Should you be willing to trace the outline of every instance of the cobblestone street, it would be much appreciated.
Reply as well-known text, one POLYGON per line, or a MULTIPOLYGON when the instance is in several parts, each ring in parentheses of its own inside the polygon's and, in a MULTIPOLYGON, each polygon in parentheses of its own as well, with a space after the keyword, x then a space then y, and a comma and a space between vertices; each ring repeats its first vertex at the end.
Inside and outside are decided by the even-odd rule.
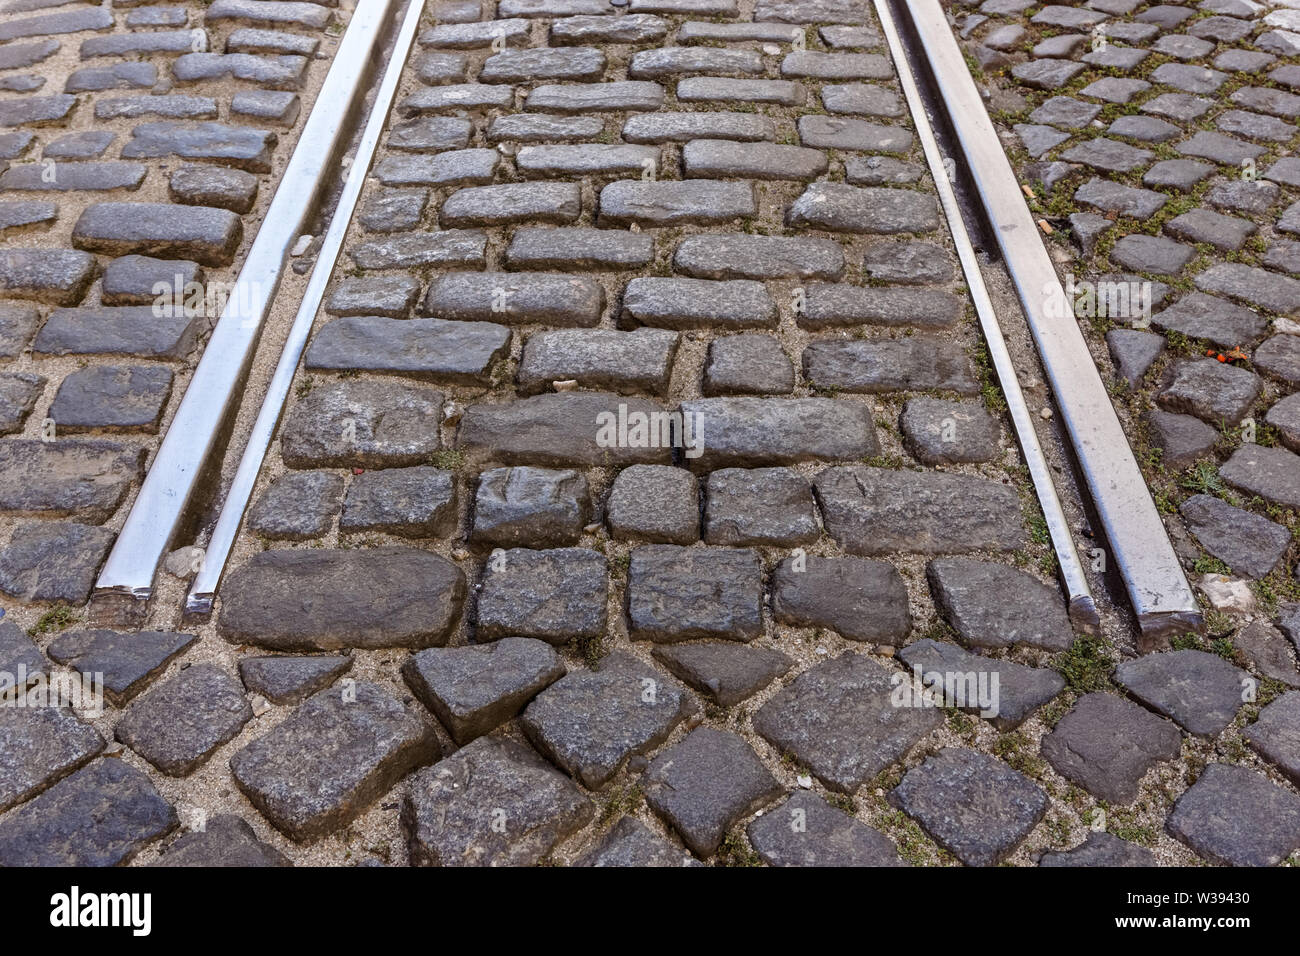
MULTIPOLYGON (((1300 866, 1300 587, 1294 575, 1300 503, 1300 266, 1300 4, 1234 0, 945 3, 1115 404, 1206 619, 1205 633, 1176 633, 1145 655, 1124 607, 1103 596, 1100 629, 1070 620, 1056 556, 882 27, 869 0, 429 0, 385 131, 209 619, 181 618, 209 515, 173 547, 139 627, 106 620, 91 592, 218 316, 209 309, 158 311, 159 281, 178 299, 233 285, 353 12, 353 3, 228 0, 170 5, 0 0, 0 699, 0 865, 1300 866), (21 693, 71 674, 102 674, 104 708, 20 705, 21 693)), ((1059 446, 1045 373, 1023 348, 1015 360, 1044 445, 1059 446)), ((320 243, 302 242, 281 298, 298 296, 320 243)), ((1070 506, 1078 548, 1104 554, 1083 508, 1070 506)), ((1101 596, 1118 593, 1094 563, 1088 580, 1101 596)), ((248 391, 269 375, 264 343, 248 391)))

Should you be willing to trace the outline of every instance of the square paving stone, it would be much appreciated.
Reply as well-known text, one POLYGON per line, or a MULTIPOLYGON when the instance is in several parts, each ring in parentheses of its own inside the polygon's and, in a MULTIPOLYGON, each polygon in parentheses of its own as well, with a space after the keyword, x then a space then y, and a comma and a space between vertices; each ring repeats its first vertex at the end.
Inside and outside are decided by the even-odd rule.
POLYGON ((1083 844, 1068 851, 1051 851, 1044 853, 1039 862, 1039 867, 1153 867, 1159 865, 1150 850, 1116 837, 1103 831, 1090 831, 1083 844))
POLYGON ((771 866, 806 867, 891 867, 906 866, 892 841, 883 834, 830 805, 821 797, 807 791, 798 791, 780 806, 768 811, 748 824, 747 833, 756 852, 771 866))
POLYGON ((829 467, 814 478, 813 485, 827 531, 841 547, 852 554, 870 556, 909 552, 927 554, 957 553, 975 550, 1011 551, 1023 546, 1024 538, 1019 500, 1013 489, 986 479, 950 474, 908 472, 860 466, 829 467))
POLYGON ((689 847, 702 858, 716 852, 728 830, 737 822, 778 797, 783 789, 746 741, 734 733, 702 727, 694 730, 677 744, 660 754, 650 765, 643 779, 647 803, 678 832, 689 847))
POLYGON ((192 634, 159 631, 123 632, 104 629, 68 631, 58 635, 45 650, 53 660, 78 672, 100 675, 105 696, 115 706, 122 707, 144 689, 177 657, 192 645, 197 638, 192 634))
POLYGON ((612 538, 626 540, 631 539, 666 544, 690 544, 700 539, 699 483, 697 477, 688 470, 665 465, 634 465, 620 471, 613 483, 606 504, 606 516, 612 538))
POLYGON ((585 548, 565 548, 542 550, 516 549, 494 551, 487 559, 479 586, 476 636, 481 642, 508 636, 532 637, 561 645, 572 639, 585 640, 599 638, 604 632, 607 619, 608 562, 603 554, 585 548))
POLYGON ((329 314, 338 316, 359 315, 379 315, 394 318, 407 317, 419 296, 420 282, 412 277, 400 276, 370 276, 346 278, 337 285, 327 301, 325 308, 329 314))
POLYGON ((1212 763, 1202 773, 1194 785, 1180 797, 1166 822, 1166 831, 1212 863, 1231 866, 1275 866, 1300 846, 1300 796, 1278 786, 1263 775, 1240 766, 1212 763))
POLYGON ((205 821, 203 830, 188 833, 173 841, 154 865, 162 867, 288 867, 293 865, 283 854, 258 838, 252 827, 239 817, 229 814, 218 814, 205 821))
POLYGON ((343 689, 326 689, 307 699, 274 729, 240 749, 230 760, 230 767, 239 788, 269 821, 293 840, 303 842, 326 836, 352 821, 411 770, 440 757, 440 747, 432 724, 415 707, 404 704, 380 685, 358 681, 343 689))
POLYGON ((541 863, 559 843, 585 825, 595 813, 591 802, 567 779, 520 742, 502 738, 481 737, 442 761, 414 775, 400 815, 409 842, 411 863, 418 866, 526 866, 541 863))
POLYGON ((1234 646, 1252 669, 1263 677, 1283 683, 1291 687, 1300 687, 1300 674, 1297 670, 1296 656, 1282 633, 1265 621, 1257 620, 1239 630, 1233 637, 1234 646))
POLYGON ((89 597, 97 573, 114 539, 114 534, 103 528, 67 521, 20 524, 14 529, 8 546, 0 551, 0 592, 25 602, 61 602, 72 605, 83 605, 89 597))
POLYGON ((103 737, 89 724, 82 721, 69 709, 44 703, 26 705, 21 700, 0 706, 0 812, 34 797, 96 756, 106 746, 103 737))
POLYGON ((942 687, 946 704, 988 718, 1001 731, 1013 730, 1027 719, 1040 707, 1054 699, 1065 687, 1064 679, 1054 670, 1026 666, 1013 661, 996 659, 974 654, 955 645, 924 639, 906 646, 899 653, 900 659, 924 680, 927 686, 942 687))
POLYGON ((620 650, 603 658, 594 669, 572 671, 534 698, 521 715, 520 724, 530 739, 547 758, 594 791, 604 786, 617 772, 630 755, 647 753, 665 740, 678 723, 699 710, 694 697, 669 676, 620 650))
POLYGON ((1276 767, 1294 783, 1300 786, 1300 692, 1291 691, 1276 699, 1261 711, 1258 720, 1243 730, 1243 735, 1252 748, 1276 767))
POLYGON ((351 656, 281 656, 277 657, 244 657, 239 662, 240 677, 249 691, 260 694, 273 703, 280 704, 296 703, 332 684, 338 677, 350 670, 353 662, 351 656))
POLYGON ((1191 497, 1179 508, 1189 530, 1210 554, 1226 563, 1234 573, 1260 578, 1270 573, 1284 556, 1291 543, 1291 534, 1287 528, 1264 517, 1234 506, 1211 495, 1198 494, 1191 497))
POLYGON ((1181 751, 1182 738, 1175 726, 1135 704, 1109 693, 1095 692, 1082 696, 1050 733, 1041 739, 1040 748, 1043 755, 1059 773, 1099 798, 1118 805, 1129 805, 1137 798, 1139 781, 1157 762, 1176 759, 1181 751))
POLYGON ((383 547, 357 550, 272 550, 259 553, 227 576, 221 585, 218 631, 227 641, 279 650, 335 650, 345 647, 424 647, 444 644, 458 622, 467 587, 463 571, 439 555, 407 547, 383 547))
POLYGON ((896 682, 892 671, 865 655, 849 652, 813 666, 773 696, 753 715, 753 729, 780 751, 790 754, 831 790, 850 794, 895 762, 903 758, 909 749, 943 722, 939 709, 923 706, 895 706, 891 699, 896 682))
POLYGON ((792 469, 769 468, 765 469, 722 469, 711 473, 707 478, 704 524, 704 540, 710 545, 755 546, 791 546, 811 543, 819 537, 821 530, 810 484, 805 477, 792 469))
POLYGON ((652 652, 653 656, 678 678, 724 707, 730 707, 756 693, 789 670, 794 661, 778 651, 726 642, 693 642, 680 644, 656 646, 652 652))
POLYGON ((195 664, 184 669, 131 704, 116 725, 115 736, 168 776, 187 776, 204 763, 216 748, 234 738, 254 714, 239 682, 219 668, 209 664, 195 664))
POLYGON ((671 840, 655 833, 647 826, 631 816, 624 816, 598 844, 576 861, 575 866, 584 867, 676 867, 701 865, 689 852, 671 840))
POLYGON ((986 462, 992 459, 999 450, 1001 432, 998 423, 981 404, 924 397, 909 399, 904 407, 899 421, 904 443, 910 453, 924 464, 931 465, 986 462))
POLYGON ((165 283, 168 287, 166 294, 184 300, 185 290, 190 283, 201 282, 206 278, 203 268, 193 261, 157 259, 145 256, 129 255, 112 260, 105 268, 101 281, 101 300, 104 305, 149 305, 159 300, 159 292, 154 289, 158 283, 165 283))
POLYGON ((40 312, 33 306, 12 302, 0 302, 0 359, 9 359, 17 357, 30 342, 40 322, 40 312))
POLYGON ((702 382, 703 393, 708 396, 740 394, 788 394, 794 390, 794 370, 789 357, 775 338, 760 333, 721 336, 711 342, 702 382))
POLYGON ((577 544, 591 518, 590 490, 586 478, 577 471, 544 469, 524 466, 488 470, 480 476, 474 502, 473 526, 469 539, 472 544, 503 548, 520 547, 545 548, 577 544))
POLYGON ((94 761, 0 820, 0 866, 118 866, 129 862, 142 848, 176 828, 178 820, 173 807, 160 795, 146 774, 117 759, 107 758, 94 761))
POLYGON ((887 562, 853 557, 823 557, 810 555, 799 558, 786 558, 777 566, 772 579, 772 608, 775 621, 800 627, 828 628, 846 639, 899 646, 907 639, 912 625, 907 589, 897 570, 887 562))
POLYGON ((1255 224, 1234 216, 1227 216, 1204 209, 1196 209, 1170 220, 1164 227, 1168 234, 1194 243, 1207 243, 1224 252, 1238 251, 1258 229, 1255 224))
POLYGON ((305 540, 325 535, 342 506, 344 479, 342 475, 324 471, 287 472, 276 479, 255 502, 248 517, 248 526, 254 533, 267 538, 291 540, 305 540))
POLYGON ((49 409, 48 417, 54 420, 59 430, 70 432, 92 430, 117 432, 126 431, 157 432, 163 411, 171 392, 173 375, 169 369, 158 366, 97 366, 74 371, 64 378, 49 409))
POLYGON ((418 698, 436 715, 458 744, 463 745, 491 731, 517 714, 535 695, 565 675, 566 667, 554 649, 545 642, 527 638, 509 637, 489 644, 447 648, 430 648, 413 655, 402 667, 403 676, 418 698))
POLYGON ((628 629, 632 639, 668 643, 699 638, 750 641, 762 634, 763 587, 761 558, 755 550, 703 547, 689 548, 670 545, 647 545, 633 549, 628 575, 627 596, 628 629))
POLYGON ((457 496, 454 476, 451 472, 429 466, 365 471, 353 479, 344 500, 340 526, 340 532, 380 532, 406 537, 446 536, 454 531, 457 517, 457 496))
POLYGON ((1161 275, 1177 275, 1196 255, 1193 247, 1162 237, 1131 234, 1122 237, 1116 242, 1110 253, 1110 258, 1117 266, 1137 272, 1161 275))
POLYGON ((1050 802, 1045 791, 1023 775, 993 757, 970 750, 950 746, 907 773, 900 784, 888 794, 889 802, 915 819, 934 840, 969 866, 993 866, 1009 856, 1044 816, 1050 802))
POLYGON ((1214 737, 1230 725, 1245 700, 1247 688, 1254 684, 1248 674, 1217 655, 1195 650, 1182 650, 1148 655, 1121 663, 1115 670, 1115 680, 1133 696, 1159 714, 1171 718, 1190 732, 1204 737, 1214 737))

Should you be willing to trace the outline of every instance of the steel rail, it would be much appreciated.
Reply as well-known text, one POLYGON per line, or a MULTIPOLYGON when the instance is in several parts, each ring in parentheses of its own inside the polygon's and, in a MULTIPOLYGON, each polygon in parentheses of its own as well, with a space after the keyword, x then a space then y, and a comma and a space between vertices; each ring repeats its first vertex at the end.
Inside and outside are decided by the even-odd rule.
POLYGON ((356 8, 257 235, 196 369, 96 583, 94 599, 125 595, 146 601, 151 595, 159 563, 178 530, 221 432, 237 404, 291 249, 319 201, 348 142, 349 130, 341 118, 361 104, 367 91, 367 78, 377 69, 383 40, 391 33, 391 19, 403 0, 364 0, 356 8))
POLYGON ((1203 629, 1203 617, 1074 315, 1073 305, 1063 288, 939 0, 908 0, 900 7, 918 39, 930 77, 945 108, 968 169, 1015 286, 1064 426, 1147 647, 1174 632, 1203 629))
POLYGON ((424 10, 426 0, 411 0, 400 28, 347 177, 300 304, 201 563, 187 597, 185 616, 203 616, 211 613, 215 596, 232 548, 242 526, 244 515, 259 473, 281 417, 287 396, 371 165, 424 10))
POLYGON ((875 0, 876 10, 902 86, 951 233, 995 371, 1050 534, 1067 595, 1071 620, 1080 628, 1094 633, 1100 626, 1100 618, 1072 534, 1022 390, 953 187, 948 174, 948 165, 938 142, 888 0, 875 0))

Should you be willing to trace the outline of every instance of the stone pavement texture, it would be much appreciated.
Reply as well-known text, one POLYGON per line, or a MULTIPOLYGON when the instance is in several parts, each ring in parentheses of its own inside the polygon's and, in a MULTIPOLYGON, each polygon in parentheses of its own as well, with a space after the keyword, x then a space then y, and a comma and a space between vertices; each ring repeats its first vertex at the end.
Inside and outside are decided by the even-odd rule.
MULTIPOLYGON (((22 475, 52 473, 58 481, 0 485, 0 502, 18 525, 0 559, 0 585, 22 588, 0 624, 0 671, 104 673, 106 708, 0 708, 0 853, 0 863, 84 862, 147 865, 1059 865, 1294 862, 1299 843, 1295 695, 1281 692, 1300 618, 1151 657, 1071 629, 1049 549, 893 70, 868 4, 855 0, 448 0, 432 3, 210 624, 155 619, 138 635, 87 626, 69 557, 98 562, 140 467, 118 437, 42 443, 34 423, 57 388, 115 387, 114 421, 139 421, 159 398, 159 382, 87 361, 85 377, 26 346, 105 333, 131 338, 129 306, 68 298, 131 288, 155 257, 213 271, 240 248, 225 217, 209 213, 164 236, 122 237, 114 210, 89 217, 59 256, 14 257, 0 322, 18 428, 0 443, 22 475), (54 288, 35 286, 36 263, 59 274, 54 288)), ((269 0, 215 0, 202 14, 225 43, 198 58, 162 33, 109 31, 142 8, 106 8, 88 38, 94 67, 75 87, 127 89, 148 71, 113 68, 138 50, 199 90, 150 117, 129 104, 105 109, 132 127, 120 161, 197 167, 172 188, 232 201, 282 155, 261 124, 288 114, 313 44, 347 8, 269 0), (204 115, 202 84, 245 84, 204 115)), ((1204 547, 1288 570, 1287 518, 1242 496, 1188 508, 1204 547)), ((1086 154, 1099 181, 1163 148, 1122 128, 1086 154)), ((0 112, 41 137, 64 104, 16 96, 0 112)), ((1197 367, 1165 416, 1227 402, 1197 367)), ((44 26, 0 42, 0 77, 25 71, 44 26)), ((1179 229, 1246 249, 1255 237, 1199 215, 1179 229)), ((1223 284, 1285 298, 1255 275, 1226 271, 1199 294, 1219 299, 1223 284)), ((1041 56, 1034 83, 1063 82, 1088 64, 1041 56)), ((1230 393, 1248 404, 1267 389, 1237 367, 1230 393)), ((1070 18, 1047 6, 1036 31, 1070 35, 1070 18)), ((68 182, 119 181, 130 170, 96 165, 68 182)), ((1082 98, 1059 114, 1085 127, 1095 104, 1082 98)), ((1177 249, 1139 245, 1131 255, 1178 263, 1177 249)), ((174 343, 155 342, 149 369, 173 361, 174 343)), ((98 124, 61 148, 93 150, 98 124)), ((1172 81, 1200 89, 1206 78, 1174 71, 1172 81)))

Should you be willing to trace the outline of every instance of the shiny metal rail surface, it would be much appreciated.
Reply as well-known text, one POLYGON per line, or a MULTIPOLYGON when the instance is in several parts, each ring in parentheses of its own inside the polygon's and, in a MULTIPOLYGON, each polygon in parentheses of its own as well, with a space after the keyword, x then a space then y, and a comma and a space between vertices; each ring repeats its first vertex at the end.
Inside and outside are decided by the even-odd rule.
POLYGON ((418 30, 426 0, 411 0, 403 19, 388 66, 384 74, 309 281, 210 540, 188 595, 184 613, 202 615, 210 613, 217 588, 239 530, 260 470, 284 408, 291 384, 363 187, 401 77, 402 70, 418 30))
POLYGON ((374 71, 382 40, 402 0, 373 0, 358 5, 294 151, 262 225, 185 394, 96 583, 95 596, 128 595, 146 601, 152 594, 155 573, 185 513, 229 412, 238 404, 240 383, 244 381, 292 247, 332 173, 352 131, 339 119, 366 94, 365 77, 374 71))
POLYGON ((902 6, 921 43, 929 68, 1014 283, 1061 416, 1145 642, 1157 641, 1170 633, 1203 627, 1203 617, 1084 339, 1073 317, 1073 310, 1040 237, 1010 165, 939 0, 910 0, 902 6))
POLYGON ((875 7, 892 56, 952 235, 995 371, 1049 531, 1068 598, 1070 617, 1077 627, 1094 632, 1099 628, 1100 618, 1070 528, 1053 480, 993 305, 948 172, 948 167, 928 117, 912 66, 909 62, 889 0, 875 0, 875 7))

